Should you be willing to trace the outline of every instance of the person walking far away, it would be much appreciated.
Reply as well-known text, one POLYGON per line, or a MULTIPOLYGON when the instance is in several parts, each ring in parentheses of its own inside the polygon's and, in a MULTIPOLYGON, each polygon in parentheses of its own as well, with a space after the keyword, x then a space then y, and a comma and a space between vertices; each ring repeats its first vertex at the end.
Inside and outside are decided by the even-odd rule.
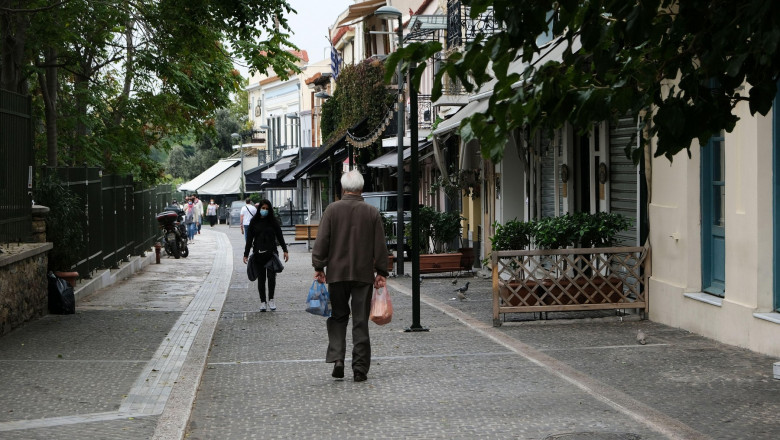
POLYGON ((251 199, 247 198, 245 201, 245 206, 241 208, 240 217, 241 232, 245 238, 245 242, 248 242, 247 237, 246 230, 252 218, 256 215, 257 211, 257 207, 252 204, 251 199))
POLYGON ((369 320, 372 292, 372 288, 380 288, 385 286, 388 273, 388 255, 382 219, 378 210, 365 202, 361 194, 364 183, 362 175, 355 169, 342 175, 341 182, 343 195, 342 199, 329 205, 323 214, 318 229, 318 233, 312 252, 312 263, 315 270, 314 278, 321 282, 328 282, 332 311, 326 322, 329 342, 326 354, 326 363, 334 363, 332 377, 343 378, 346 347, 346 334, 350 313, 352 314, 352 369, 355 383, 365 381, 370 367, 371 351, 369 332, 369 320))
POLYGON ((207 206, 207 210, 206 214, 209 221, 211 227, 215 227, 214 226, 217 220, 217 211, 219 207, 219 205, 215 204, 214 200, 212 199, 211 198, 209 205, 207 206))
POLYGON ((197 232, 199 235, 201 231, 202 221, 204 213, 204 209, 202 201, 199 198, 196 193, 193 201, 196 209, 197 211, 197 232))
POLYGON ((259 214, 252 217, 249 223, 244 229, 246 240, 243 261, 247 265, 250 248, 254 253, 253 262, 257 276, 258 290, 261 302, 260 312, 265 312, 268 307, 272 311, 276 310, 274 299, 276 280, 276 272, 265 268, 266 263, 272 258, 273 254, 278 255, 277 245, 281 245, 285 263, 289 260, 288 250, 279 222, 274 215, 272 204, 269 200, 265 199, 260 202, 259 214), (268 282, 268 301, 266 304, 266 278, 268 282))
POLYGON ((185 209, 185 216, 184 221, 187 228, 188 238, 190 243, 194 242, 194 237, 197 230, 197 225, 195 221, 196 213, 194 206, 192 201, 189 201, 185 209))

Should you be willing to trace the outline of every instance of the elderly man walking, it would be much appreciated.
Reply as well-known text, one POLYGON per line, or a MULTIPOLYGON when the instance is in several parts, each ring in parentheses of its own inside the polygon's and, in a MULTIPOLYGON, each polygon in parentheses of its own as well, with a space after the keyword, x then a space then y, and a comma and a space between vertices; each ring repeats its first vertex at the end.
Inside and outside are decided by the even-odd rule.
POLYGON ((327 327, 329 342, 326 355, 326 363, 334 363, 332 377, 344 378, 344 362, 346 350, 346 332, 351 311, 353 321, 352 330, 353 347, 352 354, 352 368, 355 382, 365 381, 370 367, 371 351, 368 327, 372 293, 372 288, 384 288, 388 274, 388 255, 382 219, 378 210, 364 201, 361 195, 364 183, 363 177, 356 169, 342 175, 341 182, 343 195, 342 199, 329 205, 325 211, 319 224, 317 236, 312 252, 312 261, 315 272, 314 278, 322 282, 327 282, 331 299, 332 313, 327 322, 327 327))

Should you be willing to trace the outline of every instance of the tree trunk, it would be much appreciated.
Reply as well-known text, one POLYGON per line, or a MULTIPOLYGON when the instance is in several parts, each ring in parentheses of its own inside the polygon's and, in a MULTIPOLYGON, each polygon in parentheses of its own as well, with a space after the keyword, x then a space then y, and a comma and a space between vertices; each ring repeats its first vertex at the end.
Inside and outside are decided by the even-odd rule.
POLYGON ((4 12, 0 13, 0 88, 25 95, 28 93, 28 86, 23 76, 22 69, 24 62, 25 47, 27 39, 27 31, 29 27, 29 18, 26 14, 9 11, 12 7, 17 6, 17 2, 12 2, 8 0, 0 0, 0 7, 6 8, 4 12))
POLYGON ((47 163, 51 166, 58 166, 58 147, 57 128, 58 114, 57 110, 58 88, 58 82, 56 62, 57 58, 57 49, 50 48, 45 50, 44 65, 44 73, 39 74, 38 77, 44 103, 44 110, 46 126, 47 163))

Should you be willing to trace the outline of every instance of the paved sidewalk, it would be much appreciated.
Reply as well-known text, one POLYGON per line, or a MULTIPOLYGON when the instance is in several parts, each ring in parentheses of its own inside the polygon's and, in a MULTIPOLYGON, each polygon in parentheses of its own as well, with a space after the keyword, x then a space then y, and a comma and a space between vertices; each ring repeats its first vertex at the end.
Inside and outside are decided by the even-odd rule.
POLYGON ((295 438, 392 438, 651 439, 702 438, 725 439, 774 439, 780 431, 780 381, 771 379, 773 359, 650 322, 614 317, 533 321, 531 315, 508 315, 503 327, 492 328, 490 280, 471 278, 467 301, 456 300, 451 279, 430 277, 423 279, 421 322, 430 332, 403 332, 411 323, 411 278, 401 276, 390 281, 395 312, 393 322, 382 327, 371 324, 373 360, 367 383, 331 379, 331 364, 323 363, 327 341, 324 319, 303 312, 303 303, 313 276, 306 244, 291 244, 291 259, 277 281, 276 311, 260 313, 256 284, 248 282, 242 258, 243 239, 238 230, 220 225, 197 236, 188 259, 166 258, 119 283, 99 290, 78 302, 76 315, 43 317, 0 338, 0 439, 95 439, 186 438, 190 439, 295 438), (635 337, 639 328, 647 334, 647 345, 637 345, 635 337))
POLYGON ((159 265, 153 264, 117 284, 105 287, 79 300, 76 315, 49 315, 27 324, 0 339, 0 439, 56 438, 61 439, 98 439, 179 438, 183 432, 211 338, 227 290, 232 262, 230 257, 231 246, 225 234, 205 228, 190 248, 190 257, 179 259, 163 256, 159 265))

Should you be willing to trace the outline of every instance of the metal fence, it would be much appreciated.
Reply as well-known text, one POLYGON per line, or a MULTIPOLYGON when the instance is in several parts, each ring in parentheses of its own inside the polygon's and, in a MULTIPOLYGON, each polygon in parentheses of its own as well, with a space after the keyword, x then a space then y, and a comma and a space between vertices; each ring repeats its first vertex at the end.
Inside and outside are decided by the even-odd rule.
POLYGON ((0 243, 28 241, 31 233, 31 215, 32 201, 30 195, 32 180, 33 135, 32 130, 32 122, 30 113, 31 103, 30 97, 3 90, 0 90, 0 192, 2 196, 0 200, 0 243))
POLYGON ((282 226, 293 226, 297 224, 303 224, 307 223, 308 210, 280 210, 278 212, 279 220, 282 226))
POLYGON ((48 167, 43 170, 44 175, 54 173, 65 186, 77 195, 85 213, 86 223, 82 225, 82 235, 87 243, 79 253, 76 265, 71 269, 79 272, 81 277, 89 277, 96 269, 115 268, 123 261, 128 261, 130 256, 142 255, 154 245, 160 234, 155 216, 176 196, 170 185, 160 185, 145 189, 129 175, 102 175, 99 169, 83 167, 78 168, 48 167))

